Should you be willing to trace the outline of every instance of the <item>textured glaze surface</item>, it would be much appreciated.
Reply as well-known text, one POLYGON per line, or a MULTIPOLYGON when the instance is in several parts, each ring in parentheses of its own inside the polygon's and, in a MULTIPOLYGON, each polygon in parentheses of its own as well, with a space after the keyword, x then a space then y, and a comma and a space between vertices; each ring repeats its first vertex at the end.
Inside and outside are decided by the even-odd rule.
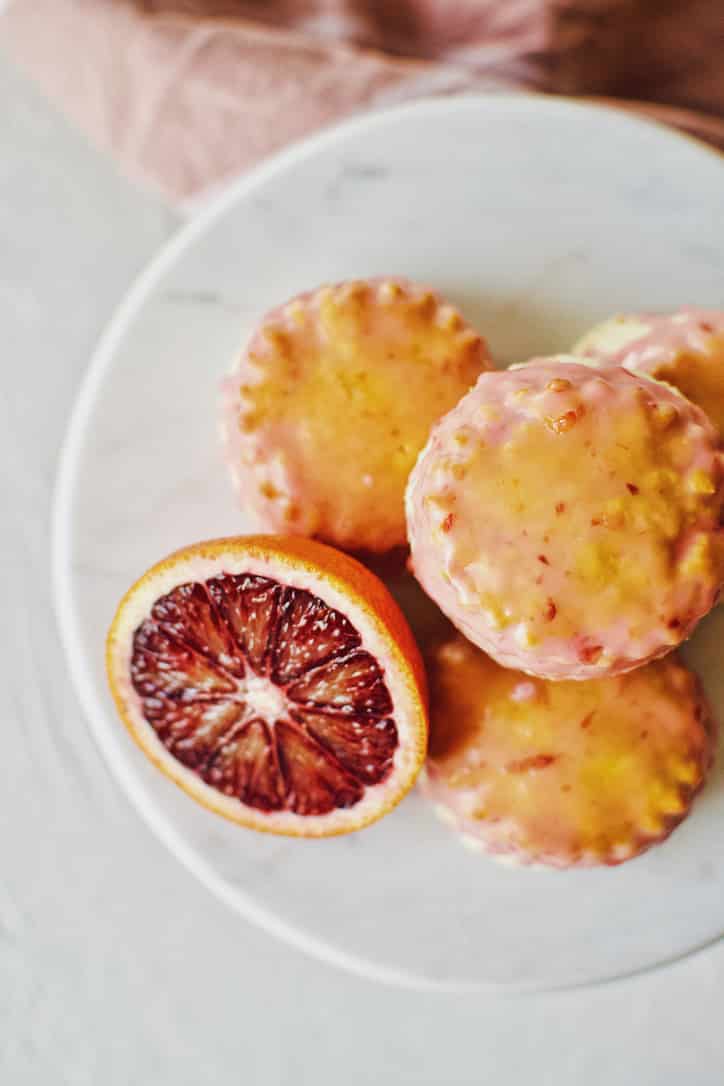
POLYGON ((724 500, 724 466, 716 435, 703 413, 666 387, 614 367, 599 371, 560 355, 503 372, 483 374, 474 389, 437 425, 411 476, 407 496, 410 542, 415 574, 438 605, 467 636, 501 663, 550 678, 582 679, 623 672, 666 651, 687 637, 716 600, 724 574, 724 534, 719 524, 724 500))
POLYGON ((556 867, 622 863, 664 839, 685 816, 712 759, 713 727, 696 678, 673 655, 626 675, 584 682, 551 682, 501 667, 459 634, 434 650, 429 667, 432 700, 431 739, 426 790, 455 828, 492 853, 556 867))
POLYGON ((620 365, 670 383, 705 411, 720 434, 724 436, 724 312, 687 307, 670 314, 621 315, 604 322, 591 329, 573 348, 573 352, 604 365, 620 365))
MULTIPOLYGON (((155 770, 118 729, 103 676, 102 643, 117 600, 129 582, 160 556, 196 537, 234 534, 249 527, 236 506, 216 437, 218 383, 242 342, 272 305, 317 283, 391 273, 431 284, 456 303, 489 340, 494 357, 507 362, 563 350, 610 312, 674 307, 686 295, 714 307, 724 274, 724 173, 721 161, 671 134, 606 112, 541 99, 437 103, 363 122, 283 161, 251 184, 247 181, 166 253, 127 303, 99 354, 76 416, 60 493, 56 558, 64 639, 93 732, 113 770, 162 841, 217 895, 237 911, 316 956, 366 975, 423 987, 498 984, 531 987, 608 976, 659 963, 721 934, 724 876, 717 861, 724 815, 720 769, 670 843, 621 868, 573 872, 506 871, 464 853, 416 793, 381 823, 346 839, 298 844, 246 833, 201 810, 155 770), (586 145, 586 155, 569 155, 561 172, 559 148, 586 145), (654 925, 651 905, 666 900, 654 925)), ((152 947, 165 938, 169 899, 193 897, 200 905, 182 911, 188 945, 169 950, 166 968, 197 953, 193 932, 204 931, 204 983, 193 988, 178 1043, 193 1036, 199 1014, 209 1029, 205 992, 227 1026, 218 1051, 231 1052, 238 1022, 213 1000, 228 960, 234 962, 238 999, 225 980, 222 995, 237 1008, 249 982, 266 996, 261 1016, 270 1023, 287 996, 277 981, 298 958, 256 935, 240 959, 235 950, 245 930, 209 900, 204 915, 194 886, 154 889, 164 906, 156 912, 148 888, 162 859, 155 843, 138 831, 136 851, 140 882, 139 925, 154 919, 152 947), (273 985, 247 970, 244 957, 276 965, 273 985)), ((411 1054, 442 1026, 460 1044, 459 1014, 471 1033, 463 1047, 479 1081, 481 1051, 498 1060, 479 1031, 481 1012, 499 1034, 538 1038, 527 1001, 518 1016, 516 1001, 451 996, 456 1016, 445 1014, 446 1001, 369 989, 396 1021, 382 1027, 389 1051, 411 1054)), ((714 706, 724 706, 720 645, 724 617, 716 610, 690 642, 714 706)), ((555 1023, 566 1008, 567 1060, 587 1029, 593 1030, 611 987, 584 1002, 594 1012, 579 1018, 580 993, 556 1005, 555 1023)), ((189 990, 187 977, 173 969, 174 991, 157 990, 159 1014, 189 990)), ((632 1036, 628 1015, 607 1026, 598 1053, 610 1053, 611 1037, 632 1036)), ((145 991, 142 961, 126 1018, 133 1021, 145 991)), ((347 978, 327 1001, 336 1007, 363 986, 347 978)), ((35 856, 54 817, 51 809, 38 825, 29 882, 37 871, 35 856)), ((56 293, 73 246, 68 237, 48 290, 56 293)), ((433 1064, 435 1084, 453 1078, 448 1045, 446 1062, 433 1064)), ((83 753, 93 748, 75 716, 72 742, 83 753)), ((292 977, 302 1021, 318 1036, 297 996, 306 981, 292 977)), ((133 864, 127 864, 123 902, 135 891, 133 864)), ((285 1019, 285 1029, 304 1052, 300 1026, 285 1019)), ((691 1058, 667 1048, 681 1075, 691 1058)), ((275 1067, 269 1077, 298 1078, 299 1070, 275 1067)), ((136 825, 119 799, 119 825, 136 825)), ((8 784, 30 815, 27 791, 8 784)), ((67 888, 67 853, 56 877, 67 888)), ((106 855, 102 838, 95 843, 94 863, 106 855)), ((43 336, 44 366, 56 377, 43 336)), ((17 630, 30 620, 27 610, 18 610, 17 630)), ((238 1078, 239 1050, 228 1060, 238 1078)), ((694 1027, 699 1050, 710 1042, 694 1027)), ((52 475, 55 444, 44 474, 52 475)), ((57 779, 49 759, 45 777, 57 779)), ((110 913, 121 924, 118 901, 110 913)), ((75 350, 87 350, 88 332, 75 350)), ((112 792, 105 777, 97 790, 112 792)))
POLYGON ((459 312, 424 287, 391 280, 340 284, 300 296, 267 315, 224 384, 223 433, 229 465, 243 506, 257 517, 261 529, 315 536, 348 549, 382 551, 405 545, 404 489, 410 472, 434 422, 460 399, 490 362, 482 338, 466 324, 459 312))

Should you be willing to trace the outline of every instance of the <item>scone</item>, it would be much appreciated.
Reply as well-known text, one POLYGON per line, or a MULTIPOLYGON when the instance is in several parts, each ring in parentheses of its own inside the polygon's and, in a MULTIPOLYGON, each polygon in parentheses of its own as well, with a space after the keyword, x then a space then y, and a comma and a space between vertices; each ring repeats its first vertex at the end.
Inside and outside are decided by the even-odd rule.
POLYGON ((724 575, 724 463, 716 432, 702 411, 671 388, 618 368, 599 370, 559 355, 507 371, 482 374, 474 389, 437 425, 411 476, 406 496, 413 571, 426 591, 462 633, 503 665, 552 679, 587 679, 626 672, 665 653, 685 639, 717 600, 724 575))
POLYGON ((626 675, 587 682, 549 682, 500 667, 458 634, 434 651, 428 666, 431 688, 431 727, 430 750, 423 787, 439 814, 465 837, 465 842, 511 862, 567 867, 620 864, 665 839, 684 817, 703 782, 713 754, 713 727, 696 677, 673 655, 626 675))
POLYGON ((573 349, 573 353, 603 365, 620 365, 630 370, 644 373, 674 385, 689 399, 703 409, 718 430, 720 436, 724 436, 724 312, 686 307, 669 314, 619 315, 599 324, 586 334, 573 349))
POLYGON ((326 286, 296 298, 265 316, 225 384, 222 429, 230 468, 244 505, 254 514, 259 529, 316 537, 345 549, 382 552, 405 544, 404 489, 410 472, 434 422, 460 399, 490 362, 485 342, 466 324, 459 312, 428 289, 402 281, 375 280, 326 286))

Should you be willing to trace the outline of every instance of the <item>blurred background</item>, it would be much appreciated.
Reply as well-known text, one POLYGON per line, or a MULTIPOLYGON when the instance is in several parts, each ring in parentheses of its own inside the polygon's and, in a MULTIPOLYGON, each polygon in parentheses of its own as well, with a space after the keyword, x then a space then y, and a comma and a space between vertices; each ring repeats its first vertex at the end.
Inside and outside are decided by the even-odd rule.
POLYGON ((126 170, 177 202, 192 200, 286 143, 356 111, 428 95, 516 88, 617 100, 623 107, 641 110, 721 146, 724 142, 724 73, 721 66, 724 14, 720 0, 305 0, 13 0, 6 1, 0 36, 10 56, 36 79, 42 90, 101 146, 112 152, 126 170))

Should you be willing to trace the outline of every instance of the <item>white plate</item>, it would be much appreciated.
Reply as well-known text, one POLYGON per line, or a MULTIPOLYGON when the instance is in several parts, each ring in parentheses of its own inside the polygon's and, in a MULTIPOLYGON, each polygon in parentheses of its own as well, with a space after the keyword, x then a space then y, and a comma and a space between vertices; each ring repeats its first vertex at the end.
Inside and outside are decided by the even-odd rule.
MULTIPOLYGON (((95 354, 70 427, 57 489, 54 548, 57 607, 70 665, 95 737, 132 801, 163 841, 202 881, 243 915, 320 957, 372 977, 418 986, 458 988, 496 984, 528 988, 584 983, 633 972, 681 956, 718 938, 724 928, 724 791, 721 764, 690 818, 664 846, 620 868, 567 873, 507 869, 464 850, 415 793, 384 821, 357 835, 321 842, 299 842, 254 835, 210 815, 163 778, 133 746, 113 711, 104 680, 103 639, 117 601, 129 583, 153 561, 183 543, 245 530, 221 461, 215 433, 217 383, 258 314, 296 292, 327 280, 387 273, 405 275, 433 284, 459 303, 505 362, 565 349, 590 323, 619 309, 666 308, 687 302, 721 307, 724 278, 724 161, 693 142, 622 114, 551 99, 520 96, 437 100, 360 118, 289 151, 238 183, 168 245, 131 290, 95 354)), ((717 708, 724 709, 719 647, 724 635, 723 608, 700 629, 690 650, 717 708)))

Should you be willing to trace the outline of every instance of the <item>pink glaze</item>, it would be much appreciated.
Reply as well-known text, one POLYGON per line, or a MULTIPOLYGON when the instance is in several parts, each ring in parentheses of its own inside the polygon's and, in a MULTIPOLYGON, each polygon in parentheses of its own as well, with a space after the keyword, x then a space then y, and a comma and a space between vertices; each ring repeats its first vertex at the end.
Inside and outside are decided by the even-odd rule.
POLYGON ((549 682, 500 667, 458 634, 437 648, 428 661, 431 696, 430 748, 423 789, 443 819, 486 852, 515 861, 561 867, 622 863, 664 839, 686 815, 710 765, 713 753, 714 725, 696 677, 673 655, 627 675, 585 682, 549 682))
POLYGON ((465 322, 458 311, 429 289, 399 280, 373 280, 332 285, 298 296, 265 317, 223 387, 222 429, 228 463, 243 502, 261 529, 317 537, 347 549, 381 552, 406 544, 404 493, 407 478, 434 422, 457 402, 490 363, 485 342, 465 322))
POLYGON ((407 492, 408 528, 414 571, 423 588, 467 637, 505 666, 554 679, 585 679, 626 672, 669 651, 684 639, 716 602, 724 576, 724 532, 720 526, 724 501, 724 463, 715 432, 703 413, 673 390, 617 367, 598 371, 563 355, 511 370, 483 374, 475 387, 435 428, 411 476, 407 492))
POLYGON ((724 312, 687 307, 670 314, 625 315, 614 317, 593 328, 574 348, 574 353, 602 365, 615 365, 647 374, 672 384, 707 413, 721 435, 724 435, 724 312))

